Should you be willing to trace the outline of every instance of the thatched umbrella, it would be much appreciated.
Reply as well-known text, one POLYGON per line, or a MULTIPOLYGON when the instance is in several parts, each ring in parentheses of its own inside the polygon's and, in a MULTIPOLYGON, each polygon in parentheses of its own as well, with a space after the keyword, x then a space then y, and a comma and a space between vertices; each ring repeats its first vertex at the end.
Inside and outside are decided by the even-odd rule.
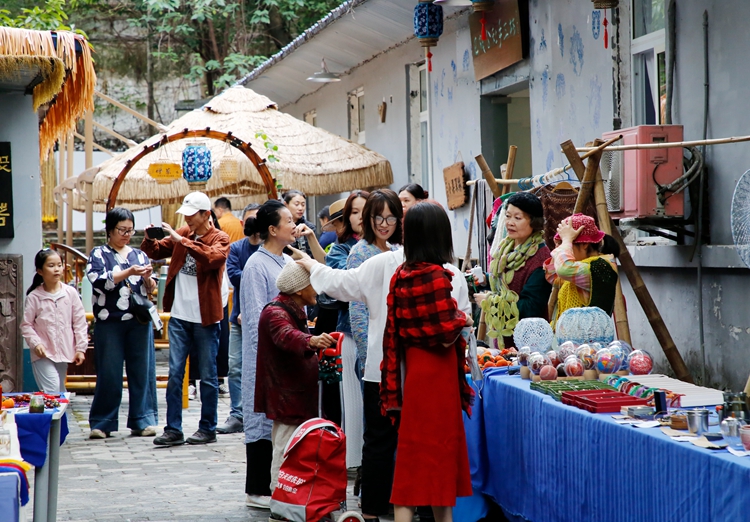
MULTIPOLYGON (((359 188, 389 185, 393 180, 391 166, 386 158, 359 145, 279 111, 273 101, 245 87, 231 87, 214 98, 203 107, 189 113, 170 124, 165 134, 171 134, 185 129, 194 130, 209 128, 216 131, 227 132, 253 145, 253 149, 265 160, 271 153, 279 162, 267 163, 271 171, 284 188, 295 188, 312 195, 332 194, 359 188), (255 137, 259 134, 267 135, 267 140, 255 137)), ((130 170, 119 191, 117 206, 153 205, 179 202, 191 189, 183 178, 167 184, 159 184, 148 175, 148 164, 168 161, 180 164, 182 152, 189 139, 170 143, 145 157, 130 170)), ((242 196, 259 195, 267 192, 258 171, 240 151, 218 140, 203 141, 211 150, 214 167, 230 157, 239 169, 237 181, 224 182, 214 173, 204 190, 211 197, 227 194, 242 196)), ((143 146, 150 146, 163 139, 162 134, 151 137, 139 146, 113 157, 86 174, 93 179, 93 198, 96 204, 106 200, 114 181, 128 162, 141 152, 143 146)), ((74 198, 74 208, 83 210, 84 202, 81 198, 74 198)))

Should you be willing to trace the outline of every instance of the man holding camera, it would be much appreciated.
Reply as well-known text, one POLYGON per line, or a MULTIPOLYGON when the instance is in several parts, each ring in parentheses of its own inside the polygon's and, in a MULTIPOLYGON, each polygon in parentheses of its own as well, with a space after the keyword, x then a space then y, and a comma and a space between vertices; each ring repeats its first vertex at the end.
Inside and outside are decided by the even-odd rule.
POLYGON ((187 195, 177 213, 183 214, 187 224, 176 231, 167 223, 147 229, 141 248, 151 259, 163 259, 171 256, 163 300, 165 312, 171 312, 169 327, 170 350, 169 357, 169 378, 167 388, 167 423, 163 435, 154 439, 154 445, 169 446, 184 444, 204 444, 216 441, 218 390, 216 359, 219 344, 220 322, 223 316, 221 286, 230 243, 228 235, 214 227, 211 217, 211 202, 204 193, 194 192, 187 195), (200 379, 201 415, 198 430, 185 440, 182 430, 182 387, 186 361, 194 346, 199 357, 190 363, 198 366, 200 379), (164 239, 156 239, 164 234, 164 239))

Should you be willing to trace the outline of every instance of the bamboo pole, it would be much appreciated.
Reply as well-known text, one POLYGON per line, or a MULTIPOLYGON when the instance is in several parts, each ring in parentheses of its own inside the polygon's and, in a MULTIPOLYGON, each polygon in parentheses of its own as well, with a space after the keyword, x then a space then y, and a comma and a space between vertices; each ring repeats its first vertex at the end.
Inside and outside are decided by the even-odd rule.
POLYGON ((98 91, 95 91, 95 95, 125 111, 137 118, 156 128, 161 132, 167 132, 167 127, 136 111, 116 100, 98 91))
POLYGON ((622 270, 629 280, 631 287, 639 302, 659 342, 662 349, 678 379, 692 383, 693 379, 678 350, 641 276, 639 271, 610 216, 609 220, 611 231, 611 236, 617 241, 620 248, 620 254, 619 259, 622 270))
MULTIPOLYGON (((69 188, 66 192, 67 199, 66 204, 66 240, 65 244, 72 247, 73 245, 73 190, 69 188)), ((67 139, 67 157, 66 180, 74 176, 74 138, 70 134, 67 139)))
MULTIPOLYGON (((498 185, 498 180, 496 180, 490 168, 482 154, 480 154, 474 158, 482 173, 485 180, 486 180, 494 198, 500 197, 502 195, 502 191, 498 185)), ((472 180, 467 183, 467 185, 472 185, 476 183, 476 181, 472 180)), ((511 184, 517 183, 516 181, 512 181, 511 184)))
MULTIPOLYGON (((114 157, 115 153, 108 149, 102 146, 95 142, 92 142, 92 146, 97 149, 110 155, 114 157)), ((74 136, 78 139, 85 142, 86 140, 85 136, 84 136, 77 132, 73 132, 74 136)))
POLYGON ((136 142, 124 136, 109 128, 94 121, 93 124, 94 127, 118 139, 126 144, 129 148, 133 148, 139 146, 136 142))
MULTIPOLYGON (((637 144, 614 146, 608 146, 605 148, 609 151, 641 150, 671 148, 679 148, 705 146, 745 142, 750 141, 750 136, 741 136, 739 137, 717 138, 713 139, 673 142, 641 144, 637 144)), ((586 153, 590 152, 593 148, 587 147, 576 148, 576 152, 582 152, 586 153)))
MULTIPOLYGON (((589 158, 585 168, 585 170, 581 179, 581 185, 574 209, 574 213, 582 213, 593 191, 597 171, 599 170, 599 164, 602 154, 601 150, 596 150, 589 158)), ((603 143, 600 139, 596 139, 593 146, 597 147, 603 143)))
MULTIPOLYGON (((93 183, 87 183, 85 187, 86 198, 85 207, 85 224, 86 228, 85 237, 85 254, 90 254, 93 248, 93 183)), ((93 113, 90 109, 85 115, 84 120, 84 131, 85 139, 84 143, 85 153, 85 169, 88 170, 93 166, 93 113)))
MULTIPOLYGON (((62 191, 60 191, 55 199, 57 206, 57 241, 59 244, 63 244, 64 210, 64 204, 62 198, 62 191)), ((59 156, 58 167, 58 177, 56 186, 60 186, 65 181, 65 172, 66 164, 65 155, 66 153, 65 140, 61 138, 58 141, 58 152, 59 156)))
MULTIPOLYGON (((506 165, 506 170, 503 176, 503 180, 508 180, 513 178, 514 169, 517 151, 517 146, 511 145, 509 149, 508 157, 506 165)), ((510 185, 503 185, 502 190, 502 195, 507 194, 510 190, 510 185)))
POLYGON ((477 197, 477 191, 478 187, 474 187, 472 199, 470 207, 470 213, 468 234, 467 247, 466 251, 461 268, 464 272, 465 271, 470 268, 471 248, 472 237, 474 220, 475 209, 477 197))

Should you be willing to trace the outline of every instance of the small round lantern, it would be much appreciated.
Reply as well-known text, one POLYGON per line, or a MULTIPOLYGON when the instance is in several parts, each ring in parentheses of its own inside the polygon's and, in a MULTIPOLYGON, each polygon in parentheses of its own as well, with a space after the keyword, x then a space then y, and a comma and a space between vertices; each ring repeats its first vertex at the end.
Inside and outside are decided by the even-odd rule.
POLYGON ((414 14, 414 34, 420 41, 422 47, 426 48, 426 56, 428 64, 428 71, 432 72, 431 56, 430 47, 436 46, 443 31, 443 11, 441 6, 433 3, 433 0, 420 0, 415 7, 414 14))
POLYGON ((547 321, 541 318, 524 318, 518 322, 513 333, 513 339, 516 346, 519 347, 529 346, 534 351, 546 352, 550 347, 554 334, 551 327, 547 321))
POLYGON ((221 181, 229 183, 237 182, 239 178, 240 164, 239 160, 230 156, 224 156, 219 162, 217 169, 217 173, 221 181))
POLYGON ((571 308, 562 313, 556 323, 556 334, 559 345, 567 340, 579 345, 586 343, 598 342, 605 346, 614 340, 614 326, 611 317, 599 307, 582 307, 580 308, 571 308))
POLYGON ((182 158, 183 162, 183 177, 190 185, 192 190, 205 190, 206 185, 212 174, 211 152, 207 146, 203 144, 189 144, 184 149, 182 158))

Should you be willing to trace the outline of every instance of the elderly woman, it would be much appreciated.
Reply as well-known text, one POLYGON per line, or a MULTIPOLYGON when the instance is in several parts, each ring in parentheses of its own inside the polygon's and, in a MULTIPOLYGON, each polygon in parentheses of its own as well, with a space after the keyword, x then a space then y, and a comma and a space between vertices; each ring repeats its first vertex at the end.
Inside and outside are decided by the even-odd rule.
MULTIPOLYGON (((555 240, 559 245, 551 254, 551 258, 544 263, 547 281, 554 284, 558 297, 550 302, 550 314, 553 326, 562 313, 569 308, 595 306, 600 308, 611 315, 613 311, 618 276, 617 267, 612 254, 602 254, 606 234, 598 229, 592 217, 581 214, 575 214, 560 223, 555 240)), ((619 254, 619 247, 615 244, 608 247, 614 254, 619 254)))
POLYGON ((127 246, 134 232, 134 217, 131 211, 117 207, 108 212, 104 221, 108 244, 93 248, 87 266, 87 276, 93 287, 94 341, 97 382, 89 417, 90 439, 102 439, 110 436, 111 432, 118 430, 118 413, 122 397, 122 375, 124 362, 128 381, 129 407, 127 424, 133 436, 155 436, 157 421, 155 359, 152 324, 140 324, 129 310, 129 297, 131 292, 137 292, 145 297, 157 286, 152 276, 152 268, 147 255, 140 250, 127 246))
POLYGON ((544 221, 542 204, 535 195, 525 192, 520 192, 511 196, 505 203, 505 226, 508 234, 500 243, 492 258, 489 276, 491 293, 476 294, 475 298, 485 312, 486 321, 490 338, 497 339, 498 345, 511 343, 513 330, 520 319, 531 317, 548 318, 547 305, 551 291, 551 285, 545 279, 543 264, 550 256, 550 252, 544 241, 543 231, 544 221))

